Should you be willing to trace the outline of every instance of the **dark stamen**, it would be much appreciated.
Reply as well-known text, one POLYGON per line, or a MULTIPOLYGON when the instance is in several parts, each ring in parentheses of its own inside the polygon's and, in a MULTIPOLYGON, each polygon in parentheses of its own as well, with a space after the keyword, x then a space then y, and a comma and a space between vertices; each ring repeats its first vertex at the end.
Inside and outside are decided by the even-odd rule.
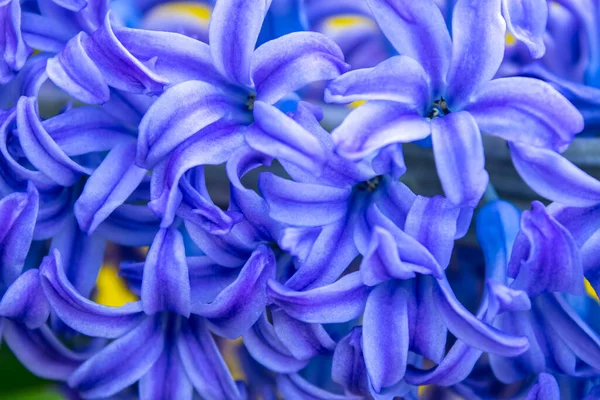
POLYGON ((248 95, 248 98, 246 104, 248 110, 253 111, 254 107, 254 104, 256 100, 256 94, 252 93, 248 95))
POLYGON ((365 191, 372 192, 376 190, 382 179, 382 176, 377 176, 367 181, 361 183, 357 185, 357 188, 361 191, 365 191))

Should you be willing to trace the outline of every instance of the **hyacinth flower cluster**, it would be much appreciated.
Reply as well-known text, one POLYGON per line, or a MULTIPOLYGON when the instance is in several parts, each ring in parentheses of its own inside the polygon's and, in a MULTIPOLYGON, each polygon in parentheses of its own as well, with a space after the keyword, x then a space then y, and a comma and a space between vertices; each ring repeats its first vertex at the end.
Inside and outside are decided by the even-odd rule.
POLYGON ((141 0, 0 0, 0 340, 32 374, 44 379, 67 398, 252 400, 257 399, 344 400, 367 399, 600 399, 600 311, 596 291, 600 289, 600 182, 569 159, 567 149, 596 138, 600 101, 600 37, 597 2, 589 0, 223 0, 188 2, 141 0), (494 187, 488 142, 506 147, 506 162, 516 169, 514 185, 532 194, 525 207, 514 204, 494 187), (411 172, 428 168, 442 188, 432 197, 409 185, 411 172), (405 162, 405 154, 415 148, 431 153, 435 167, 405 162))

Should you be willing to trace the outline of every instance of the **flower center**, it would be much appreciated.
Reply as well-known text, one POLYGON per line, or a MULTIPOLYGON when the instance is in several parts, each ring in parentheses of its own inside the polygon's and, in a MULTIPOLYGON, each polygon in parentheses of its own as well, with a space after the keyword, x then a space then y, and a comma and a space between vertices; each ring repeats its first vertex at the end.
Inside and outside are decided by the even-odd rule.
POLYGON ((254 104, 256 100, 256 94, 253 93, 249 93, 247 99, 246 104, 247 108, 249 111, 253 111, 254 107, 254 104))
POLYGON ((382 177, 381 175, 373 178, 364 182, 360 183, 356 186, 358 190, 363 191, 370 192, 374 192, 382 181, 382 177))
POLYGON ((440 117, 445 116, 451 113, 451 111, 449 110, 447 101, 442 97, 440 99, 434 102, 430 111, 427 117, 430 119, 434 119, 440 117))

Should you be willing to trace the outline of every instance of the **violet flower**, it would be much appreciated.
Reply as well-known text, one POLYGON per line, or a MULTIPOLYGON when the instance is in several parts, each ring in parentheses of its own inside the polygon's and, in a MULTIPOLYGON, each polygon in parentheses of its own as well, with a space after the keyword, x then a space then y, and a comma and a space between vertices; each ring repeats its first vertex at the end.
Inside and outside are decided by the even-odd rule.
POLYGON ((372 100, 351 113, 333 133, 338 152, 348 158, 359 159, 392 144, 419 140, 431 136, 438 174, 448 199, 458 205, 477 205, 488 183, 480 131, 507 139, 513 147, 513 156, 526 165, 520 171, 527 183, 535 188, 544 185, 546 176, 537 176, 529 171, 541 168, 556 172, 550 163, 539 165, 534 157, 521 150, 522 146, 542 147, 553 154, 551 159, 556 160, 572 141, 574 135, 583 129, 582 117, 572 105, 549 85, 541 81, 525 78, 493 79, 502 61, 504 50, 505 24, 500 12, 500 0, 485 3, 459 0, 453 11, 453 34, 451 39, 439 8, 430 0, 415 4, 398 0, 369 0, 373 15, 388 38, 402 55, 385 61, 375 68, 349 72, 331 83, 326 94, 326 101, 342 103, 358 100, 372 100), (548 113, 547 109, 556 109, 562 112, 548 113))

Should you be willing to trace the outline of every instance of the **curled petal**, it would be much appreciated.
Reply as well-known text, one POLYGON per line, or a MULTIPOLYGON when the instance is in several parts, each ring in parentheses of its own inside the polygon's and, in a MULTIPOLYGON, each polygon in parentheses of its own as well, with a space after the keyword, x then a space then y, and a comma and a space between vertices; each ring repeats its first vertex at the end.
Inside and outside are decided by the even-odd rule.
POLYGON ((39 270, 33 269, 25 272, 10 286, 0 301, 0 315, 11 319, 17 322, 25 324, 30 329, 35 329, 41 327, 47 320, 50 312, 50 308, 40 284, 39 270))
POLYGON ((348 65, 344 63, 344 55, 336 43, 324 35, 314 32, 294 32, 268 42, 260 46, 253 55, 252 75, 257 93, 257 100, 270 104, 274 104, 286 95, 311 83, 334 79, 349 69, 348 65))
POLYGON ((1 1, 0 8, 0 24, 3 28, 0 34, 0 42, 2 46, 0 54, 0 86, 11 80, 24 65, 31 51, 24 41, 21 28, 21 6, 18 0, 1 1))
POLYGON ((541 58, 544 54, 546 49, 543 38, 546 29, 546 25, 548 17, 548 3, 544 0, 503 0, 502 5, 503 15, 506 21, 508 30, 520 41, 527 45, 533 58, 541 58))
POLYGON ((269 280, 268 289, 269 298, 291 316, 302 321, 310 323, 328 323, 347 322, 363 313, 369 291, 368 287, 363 284, 359 273, 351 273, 341 278, 333 284, 301 292, 297 292, 289 289, 274 280, 269 280))
POLYGON ((61 264, 60 255, 55 248, 49 256, 45 257, 40 268, 41 283, 47 298, 53 310, 59 318, 72 328, 89 336, 115 338, 121 336, 131 330, 143 320, 142 307, 140 302, 129 303, 122 307, 118 308, 103 306, 83 298, 73 287, 66 277, 61 264))
POLYGON ((160 357, 164 347, 165 334, 163 328, 164 322, 160 316, 146 318, 133 330, 111 343, 80 366, 68 379, 69 386, 73 387, 84 397, 88 398, 112 396, 142 378, 160 357))
POLYGON ((367 395, 369 392, 370 383, 368 379, 362 346, 362 327, 355 327, 343 338, 337 344, 333 357, 332 372, 331 371, 333 381, 343 386, 346 391, 354 394, 367 395))
POLYGON ((476 92, 479 87, 492 79, 498 70, 504 57, 506 24, 501 14, 501 0, 491 0, 484 2, 476 0, 458 0, 453 10, 452 19, 452 61, 447 75, 448 86, 448 102, 451 109, 460 109, 472 94, 476 92))
POLYGON ((532 147, 524 144, 516 143, 511 143, 510 146, 513 163, 518 173, 529 186, 541 196, 565 205, 577 207, 585 207, 600 204, 600 182, 580 169, 564 157, 554 151, 548 149, 532 147))
POLYGON ((177 85, 166 91, 150 108, 140 123, 137 154, 137 165, 144 168, 151 168, 177 146, 195 133, 225 116, 231 108, 229 98, 218 88, 202 81, 189 81, 177 85))
POLYGON ((295 398, 300 399, 323 400, 358 400, 362 397, 341 395, 331 393, 313 385, 297 374, 290 375, 279 375, 277 378, 277 386, 282 395, 286 398, 292 399, 295 398))
POLYGON ((269 8, 271 0, 231 0, 226 2, 218 1, 212 13, 209 29, 210 48, 215 66, 221 73, 231 81, 247 87, 252 86, 251 69, 252 57, 264 18, 269 8))
POLYGON ((146 258, 144 269, 141 294, 144 313, 151 314, 163 311, 171 311, 189 318, 190 310, 190 284, 187 263, 185 257, 185 251, 182 234, 174 228, 161 229, 156 236, 146 258))
POLYGON ((354 70, 344 74, 330 83, 325 92, 325 100, 330 103, 348 103, 353 101, 370 100, 386 100, 404 104, 415 108, 424 112, 425 105, 429 103, 429 96, 428 77, 420 64, 410 57, 401 55, 389 59, 372 68, 354 70))
POLYGON ((437 171, 445 194, 452 203, 459 206, 475 207, 481 199, 489 181, 489 177, 485 169, 485 159, 480 131, 474 118, 468 112, 458 112, 433 120, 431 126, 432 139, 437 171))
POLYGON ((437 95, 445 86, 445 80, 452 53, 452 42, 442 14, 438 6, 431 0, 418 1, 404 0, 367 0, 374 17, 382 30, 398 52, 414 59, 421 64, 431 80, 433 95, 437 95))
POLYGON ((395 143, 406 143, 427 138, 431 133, 431 125, 417 111, 399 103, 380 101, 370 101, 351 112, 344 120, 332 133, 338 154, 353 160, 358 160, 388 145, 395 143))
POLYGON ((192 304, 192 312, 205 317, 209 320, 212 330, 223 336, 233 339, 238 337, 254 324, 263 312, 267 302, 266 284, 268 279, 273 278, 275 271, 275 259, 271 250, 264 245, 260 245, 254 252, 242 268, 237 279, 227 287, 210 304, 192 304))

